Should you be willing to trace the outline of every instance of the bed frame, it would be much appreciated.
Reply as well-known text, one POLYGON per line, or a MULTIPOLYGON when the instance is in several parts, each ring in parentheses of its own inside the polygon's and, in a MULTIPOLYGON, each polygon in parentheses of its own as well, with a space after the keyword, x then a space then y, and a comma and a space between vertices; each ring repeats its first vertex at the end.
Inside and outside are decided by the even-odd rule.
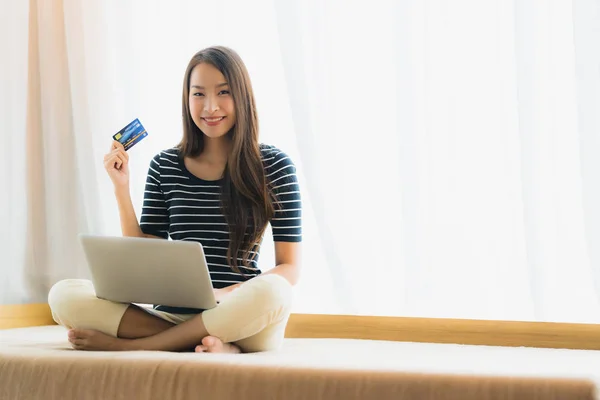
MULTIPOLYGON (((286 331, 286 338, 343 338, 438 343, 447 343, 501 346, 600 350, 600 325, 590 324, 477 320, 399 317, 311 314, 291 314, 286 331)), ((48 304, 28 304, 26 305, 0 305, 0 329, 5 329, 34 326, 54 325, 48 304)))

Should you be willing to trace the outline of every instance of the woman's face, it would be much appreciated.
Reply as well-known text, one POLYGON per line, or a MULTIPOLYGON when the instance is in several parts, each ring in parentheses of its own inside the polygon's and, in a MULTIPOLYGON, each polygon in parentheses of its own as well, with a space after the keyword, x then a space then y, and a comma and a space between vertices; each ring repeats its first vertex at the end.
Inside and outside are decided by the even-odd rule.
POLYGON ((210 64, 206 63, 201 63, 194 67, 190 76, 189 101, 190 114, 197 127, 209 138, 218 138, 223 136, 229 132, 234 125, 236 119, 234 103, 228 83, 222 73, 216 68, 210 64))

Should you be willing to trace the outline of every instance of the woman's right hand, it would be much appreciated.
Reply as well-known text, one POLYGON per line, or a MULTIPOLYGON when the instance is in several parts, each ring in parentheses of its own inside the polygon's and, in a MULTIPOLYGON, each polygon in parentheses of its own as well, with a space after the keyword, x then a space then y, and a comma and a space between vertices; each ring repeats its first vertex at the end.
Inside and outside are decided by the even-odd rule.
POLYGON ((104 166, 112 182, 116 189, 121 189, 128 188, 129 184, 129 172, 128 163, 129 157, 122 144, 117 141, 113 141, 111 145, 111 149, 109 153, 104 156, 104 166))

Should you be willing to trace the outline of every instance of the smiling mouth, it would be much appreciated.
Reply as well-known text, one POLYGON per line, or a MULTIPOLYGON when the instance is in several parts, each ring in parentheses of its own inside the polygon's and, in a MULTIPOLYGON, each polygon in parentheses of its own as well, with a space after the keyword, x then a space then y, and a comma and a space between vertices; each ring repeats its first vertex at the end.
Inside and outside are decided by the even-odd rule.
POLYGON ((225 118, 225 117, 208 118, 204 117, 202 119, 209 123, 214 123, 219 122, 225 118))

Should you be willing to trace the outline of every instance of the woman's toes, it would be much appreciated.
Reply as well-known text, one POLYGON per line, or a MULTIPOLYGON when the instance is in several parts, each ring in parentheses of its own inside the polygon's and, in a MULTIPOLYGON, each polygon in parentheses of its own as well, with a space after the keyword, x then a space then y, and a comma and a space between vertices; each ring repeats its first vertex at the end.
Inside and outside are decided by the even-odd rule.
POLYGON ((210 348, 218 344, 216 343, 221 341, 216 338, 211 336, 208 336, 202 339, 202 345, 208 348, 210 348))
POLYGON ((68 333, 69 338, 85 338, 89 337, 94 336, 94 335, 96 331, 87 329, 70 329, 68 333))
POLYGON ((218 338, 212 336, 208 336, 202 339, 202 344, 208 349, 205 351, 215 353, 219 352, 223 352, 224 343, 218 338))
POLYGON ((73 348, 77 349, 81 348, 84 344, 84 340, 79 338, 69 338, 69 342, 70 342, 73 348))
POLYGON ((212 336, 207 336, 202 339, 202 344, 195 347, 195 352, 220 353, 239 353, 241 352, 240 348, 230 343, 223 343, 219 338, 212 336))
POLYGON ((212 336, 208 336, 202 339, 202 346, 197 346, 204 348, 203 352, 216 353, 240 353, 241 351, 238 347, 230 343, 223 343, 223 341, 217 337, 212 336))
POLYGON ((206 352, 207 350, 206 346, 202 345, 199 345, 195 347, 195 352, 206 352))

